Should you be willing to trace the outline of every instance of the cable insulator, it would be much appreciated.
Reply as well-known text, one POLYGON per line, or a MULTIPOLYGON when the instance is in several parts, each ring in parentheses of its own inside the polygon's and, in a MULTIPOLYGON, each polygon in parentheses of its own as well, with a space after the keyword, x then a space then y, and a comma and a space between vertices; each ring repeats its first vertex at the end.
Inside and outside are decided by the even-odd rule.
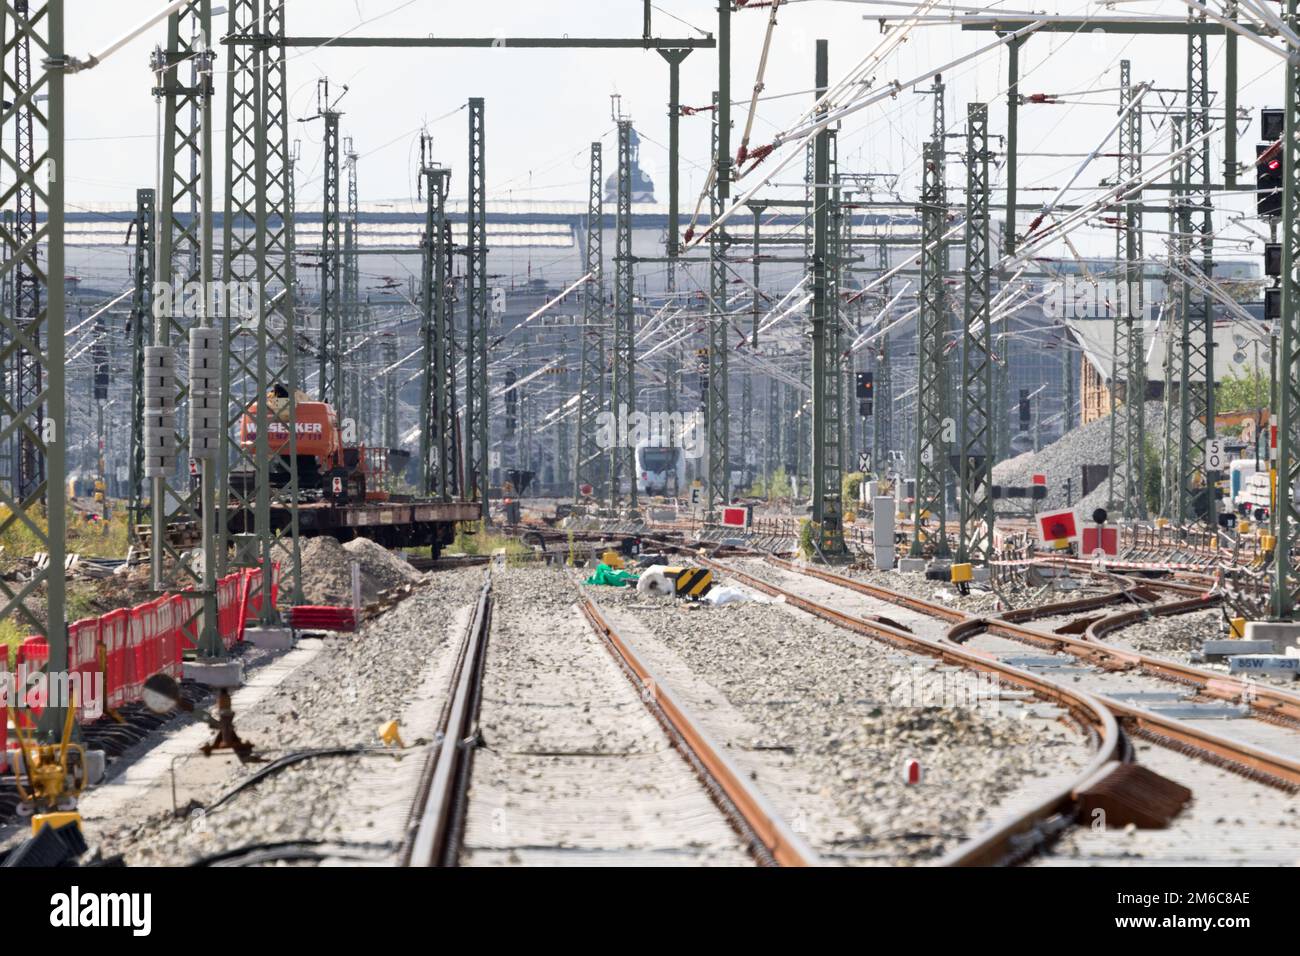
POLYGON ((756 149, 749 155, 750 169, 751 170, 761 163, 765 158, 773 152, 775 148, 775 144, 767 144, 756 149))

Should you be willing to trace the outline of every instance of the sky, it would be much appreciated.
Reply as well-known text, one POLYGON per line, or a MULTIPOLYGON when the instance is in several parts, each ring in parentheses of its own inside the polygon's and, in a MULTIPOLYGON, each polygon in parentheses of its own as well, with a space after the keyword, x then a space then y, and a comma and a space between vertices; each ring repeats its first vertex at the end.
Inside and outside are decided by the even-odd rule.
MULTIPOLYGON (((315 114, 317 78, 328 77, 336 94, 346 84, 341 129, 358 151, 360 201, 414 200, 419 131, 426 126, 434 139, 436 159, 452 167, 454 196, 465 191, 466 99, 486 98, 488 192, 491 199, 583 200, 589 143, 601 138, 610 152, 615 144, 610 95, 617 93, 642 137, 642 163, 666 200, 667 64, 652 51, 294 49, 288 66, 292 119, 315 114)), ((1122 37, 1091 31, 1073 36, 1045 34, 1028 39, 1022 51, 1022 93, 1057 93, 1066 103, 1021 108, 1021 201, 1046 200, 1062 185, 1115 122, 1119 60, 1131 59, 1133 78, 1171 91, 1185 84, 1185 40, 1177 37, 1122 37)), ((67 200, 71 208, 132 207, 136 189, 154 180, 156 110, 148 61, 152 47, 165 41, 165 23, 132 42, 103 64, 67 80, 67 200)), ((448 0, 288 0, 286 18, 291 35, 640 36, 642 0, 492 0, 474 5, 448 0)), ((754 124, 753 145, 761 145, 790 124, 812 99, 814 41, 828 37, 832 81, 880 42, 879 13, 905 14, 906 7, 851 0, 786 0, 778 14, 763 96, 754 124)), ((898 194, 909 201, 917 196, 921 142, 929 136, 931 97, 907 92, 845 119, 839 142, 841 169, 898 174, 898 194)), ((968 102, 990 101, 990 132, 999 138, 1005 129, 1006 51, 999 48, 946 73, 948 131, 961 133, 968 102)), ((991 36, 944 24, 919 27, 877 73, 877 85, 917 77, 991 41, 991 36)), ((160 0, 66 0, 67 50, 78 57, 102 47, 161 6, 160 0)), ((1242 40, 1239 103, 1249 110, 1238 155, 1253 158, 1260 106, 1281 104, 1282 60, 1242 40)), ((758 8, 733 12, 732 99, 749 100, 769 11, 758 8)), ((693 36, 716 31, 716 0, 656 0, 653 16, 657 36, 693 36)), ((987 8, 1021 12, 1030 8, 1071 15, 1128 13, 1185 17, 1186 6, 1166 0, 1117 0, 1109 11, 1094 3, 1009 0, 987 8)), ((709 116, 682 118, 682 204, 691 208, 704 180, 709 148, 709 116)), ((696 50, 682 65, 682 103, 707 105, 717 82, 716 51, 696 50)), ((321 123, 293 123, 303 151, 298 174, 300 202, 310 202, 320 186, 321 123)), ((1216 112, 1221 115, 1224 42, 1209 42, 1216 112)), ((1113 249, 1113 233, 1080 231, 1080 252, 1104 254, 1113 249)), ((1085 187, 1114 174, 1115 159, 1100 158, 1078 180, 1085 187)), ((214 114, 217 131, 224 129, 224 78, 218 73, 214 114)), ((733 145, 739 142, 749 107, 747 101, 733 110, 733 145)), ((1220 203, 1225 211, 1253 209, 1253 197, 1233 196, 1220 203)), ((1250 237, 1221 214, 1222 238, 1250 237)), ((801 178, 800 163, 774 177, 777 184, 801 178)), ((1155 126, 1145 129, 1147 147, 1163 152, 1155 126)), ((960 168, 950 155, 949 182, 959 184, 960 168)), ((1213 169, 1221 171, 1221 141, 1216 141, 1213 169)), ((1164 102, 1181 107, 1181 94, 1168 92, 1164 102)), ((993 179, 999 188, 1006 173, 999 162, 993 179)))

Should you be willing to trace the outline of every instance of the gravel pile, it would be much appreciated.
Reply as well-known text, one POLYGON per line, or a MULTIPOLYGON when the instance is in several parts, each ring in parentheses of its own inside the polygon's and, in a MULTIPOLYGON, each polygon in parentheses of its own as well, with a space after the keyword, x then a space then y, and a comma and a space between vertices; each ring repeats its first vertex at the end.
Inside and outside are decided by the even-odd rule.
POLYGON ((303 589, 308 604, 323 605, 351 605, 351 564, 355 561, 361 565, 362 604, 375 600, 379 592, 404 584, 411 584, 424 580, 425 576, 384 547, 368 539, 358 537, 344 546, 328 535, 309 538, 301 549, 303 589))
MULTIPOLYGON (((934 696, 912 693, 922 681, 954 690, 966 679, 960 672, 932 669, 931 663, 853 636, 782 605, 756 602, 711 607, 592 587, 601 603, 622 604, 758 731, 748 745, 755 750, 780 750, 836 808, 850 829, 824 836, 809 834, 814 846, 826 858, 860 865, 931 862, 988 823, 999 805, 1033 777, 1083 765, 1087 749, 1058 725, 1016 720, 956 692, 934 696), (919 759, 926 773, 922 786, 908 786, 901 771, 908 759, 919 759)), ((800 818, 799 794, 764 791, 794 822, 800 818)), ((708 723, 710 712, 698 714, 708 723)))
MULTIPOLYGON (((1034 474, 1046 474, 1048 492, 1046 500, 1038 502, 1039 511, 1068 507, 1065 483, 1068 478, 1071 483, 1070 497, 1075 506, 1089 513, 1094 509, 1106 505, 1108 483, 1104 481, 1086 497, 1080 499, 1084 465, 1105 465, 1110 463, 1110 416, 1106 415, 1066 434, 1060 439, 1036 452, 1031 451, 995 464, 993 471, 994 482, 1001 485, 1026 487, 1030 485, 1034 474)), ((1145 428, 1149 443, 1158 449, 1163 436, 1164 418, 1163 402, 1150 400, 1145 407, 1145 428)), ((1023 511, 1028 501, 1000 504, 999 510, 1023 511)), ((1194 422, 1193 431, 1199 434, 1204 430, 1194 422)))
MULTIPOLYGON (((474 601, 482 581, 481 568, 440 571, 437 586, 427 586, 355 634, 326 638, 326 648, 256 705, 236 712, 236 730, 270 760, 290 751, 333 746, 378 747, 377 727, 400 714, 424 675, 453 646, 446 636, 447 625, 458 609, 474 601)), ((220 851, 270 841, 334 838, 356 820, 348 818, 355 811, 346 798, 349 788, 378 761, 394 761, 393 751, 377 754, 309 759, 273 775, 210 813, 192 809, 188 818, 176 820, 170 813, 121 817, 87 826, 88 841, 105 855, 124 854, 129 865, 182 865, 220 851)), ((194 762, 176 765, 180 802, 192 799, 206 804, 266 764, 233 765, 223 774, 220 765, 196 755, 194 762)), ((426 727, 403 727, 404 759, 423 760, 426 727)), ((393 847, 356 846, 351 851, 359 855, 391 854, 393 847)))
POLYGON ((406 561, 385 547, 368 538, 356 538, 342 547, 355 560, 360 561, 364 590, 369 584, 379 590, 385 590, 407 584, 413 584, 425 579, 425 574, 415 569, 406 561))

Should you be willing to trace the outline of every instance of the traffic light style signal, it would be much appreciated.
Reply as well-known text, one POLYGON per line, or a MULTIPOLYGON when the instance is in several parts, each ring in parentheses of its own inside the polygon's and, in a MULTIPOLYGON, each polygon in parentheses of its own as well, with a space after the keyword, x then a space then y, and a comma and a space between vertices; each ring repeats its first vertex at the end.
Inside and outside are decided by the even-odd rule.
POLYGON ((507 434, 513 435, 517 429, 518 397, 516 384, 517 378, 516 373, 512 370, 507 370, 505 377, 507 387, 504 394, 506 418, 505 425, 507 434))
POLYGON ((1281 213, 1282 201, 1282 156, 1280 150, 1272 150, 1272 143, 1260 143, 1256 145, 1257 161, 1257 214, 1262 218, 1278 217, 1281 213))
POLYGON ((1266 288, 1264 291, 1264 316, 1265 322, 1270 323, 1279 320, 1281 316, 1281 288, 1266 288))
POLYGON ((1284 136, 1284 109, 1264 108, 1261 112, 1261 138, 1269 143, 1277 142, 1284 136))
POLYGON ((1264 257, 1264 273, 1266 277, 1280 277, 1282 273, 1282 243, 1266 243, 1264 257))
POLYGON ((870 401, 873 397, 873 373, 869 371, 856 373, 856 398, 870 401))

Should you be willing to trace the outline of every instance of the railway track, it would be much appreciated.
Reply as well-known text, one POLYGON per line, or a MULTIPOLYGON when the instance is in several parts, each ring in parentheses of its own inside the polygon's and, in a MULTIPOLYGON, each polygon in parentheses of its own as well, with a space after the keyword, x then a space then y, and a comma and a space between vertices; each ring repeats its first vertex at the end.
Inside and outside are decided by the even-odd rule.
MULTIPOLYGON (((751 860, 761 865, 802 866, 818 864, 817 856, 709 737, 677 697, 644 663, 633 643, 611 626, 594 601, 582 596, 575 613, 569 591, 565 610, 578 616, 579 627, 557 630, 543 625, 547 645, 564 653, 565 632, 576 644, 568 660, 545 660, 537 672, 519 673, 520 660, 536 663, 540 648, 526 641, 515 659, 502 658, 494 688, 485 692, 484 673, 493 667, 488 654, 506 654, 518 634, 494 634, 494 618, 503 612, 489 574, 459 649, 450 696, 441 716, 411 820, 410 838, 402 860, 411 866, 451 866, 480 862, 588 862, 603 855, 629 862, 678 862, 705 854, 706 862, 751 860), (645 827, 651 847, 629 852, 627 845, 640 837, 614 825, 605 828, 613 840, 604 842, 599 816, 649 802, 632 815, 639 820, 666 820, 645 827), (596 720, 582 717, 591 708, 615 725, 614 742, 581 735, 596 720), (582 687, 540 686, 539 673, 557 671, 561 662, 582 687), (480 784, 472 781, 476 752, 487 762, 480 784), (528 808, 506 821, 507 808, 522 803, 528 808), (588 831, 577 835, 571 826, 579 817, 588 831), (508 680, 520 694, 502 694, 508 680), (485 698, 496 713, 482 712, 485 698), (511 707, 526 710, 521 721, 511 707)), ((569 589, 577 583, 565 574, 569 589)))
MULTIPOLYGON (((807 588, 795 590, 738 568, 734 562, 704 561, 742 583, 846 629, 953 664, 995 674, 997 678, 1060 704, 1095 735, 1098 750, 1086 773, 1037 806, 1002 823, 945 860, 950 864, 995 862, 1025 856, 1024 840, 1037 834, 1065 832, 1061 821, 1079 817, 1106 766, 1132 761, 1134 745, 1125 735, 1141 738, 1186 757, 1182 775, 1195 774, 1194 791, 1215 774, 1227 769, 1243 788, 1262 784, 1292 795, 1300 788, 1300 762, 1294 758, 1296 738, 1289 718, 1282 718, 1272 739, 1288 741, 1286 748, 1264 746, 1197 725, 1198 721, 1176 719, 1123 699, 1103 680, 1099 688, 1069 670, 1067 680, 1053 678, 1051 662, 1023 659, 1001 647, 992 649, 974 644, 977 636, 1005 634, 1048 648, 1084 644, 1088 665, 1108 659, 1114 650, 994 618, 982 618, 818 569, 796 568, 775 558, 766 559, 773 571, 816 578, 842 592, 853 591, 872 599, 884 613, 851 613, 843 609, 844 600, 824 590, 817 601, 807 596, 807 588)), ((1178 665, 1157 670, 1158 675, 1176 674, 1198 690, 1223 696, 1246 689, 1236 680, 1221 683, 1223 676, 1178 665)), ((1261 690, 1263 716, 1290 713, 1296 702, 1295 696, 1269 688, 1261 690)), ((1099 606, 1098 598, 1063 606, 1090 611, 1099 606)))
POLYGON ((454 664, 450 694, 439 716, 435 739, 417 794, 407 843, 401 854, 403 864, 415 866, 455 866, 464 821, 466 797, 474 760, 473 732, 481 703, 482 681, 493 608, 492 580, 490 574, 486 575, 454 664))

